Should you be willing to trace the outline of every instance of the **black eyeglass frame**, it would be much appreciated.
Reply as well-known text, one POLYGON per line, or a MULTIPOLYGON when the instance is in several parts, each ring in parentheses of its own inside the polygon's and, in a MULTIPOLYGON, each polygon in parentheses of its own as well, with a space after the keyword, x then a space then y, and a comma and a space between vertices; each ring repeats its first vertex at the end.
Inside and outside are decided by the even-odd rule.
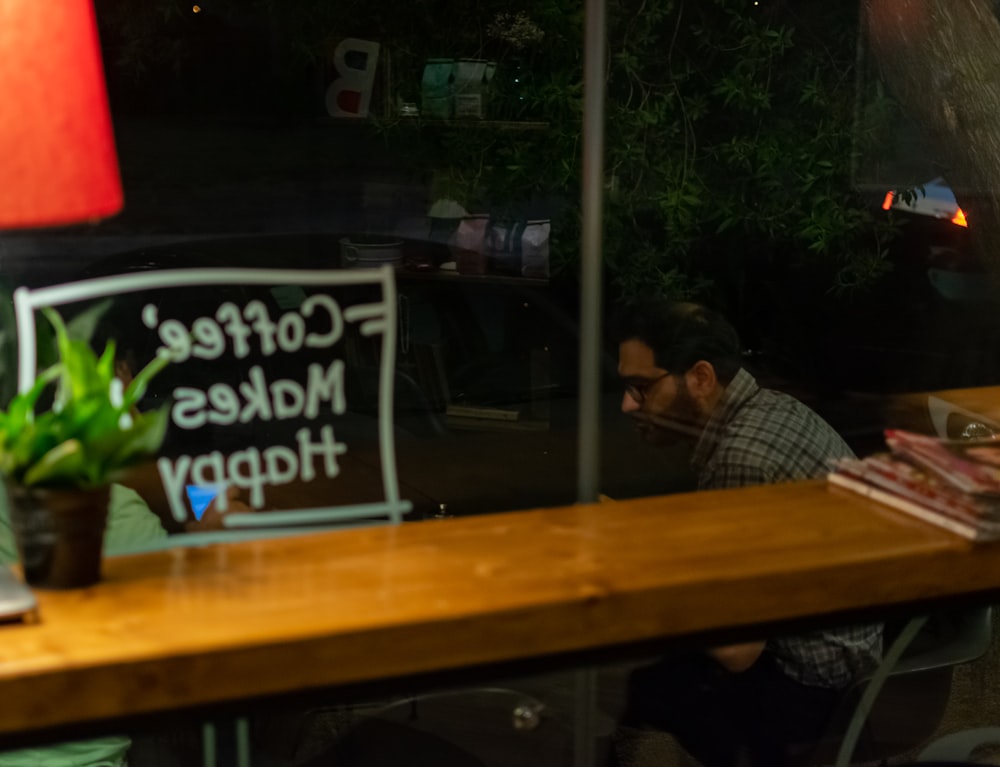
POLYGON ((642 405, 645 401, 650 390, 662 380, 671 375, 669 371, 650 380, 637 383, 633 381, 623 381, 625 391, 637 404, 642 405))

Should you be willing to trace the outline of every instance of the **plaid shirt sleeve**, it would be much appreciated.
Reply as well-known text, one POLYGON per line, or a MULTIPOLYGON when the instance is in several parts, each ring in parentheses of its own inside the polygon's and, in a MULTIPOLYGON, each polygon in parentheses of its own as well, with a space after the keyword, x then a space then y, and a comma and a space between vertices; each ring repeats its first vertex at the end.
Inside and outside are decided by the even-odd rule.
MULTIPOLYGON (((724 489, 813 478, 826 474, 831 458, 853 457, 853 452, 834 430, 805 405, 786 395, 759 388, 749 374, 741 370, 727 388, 725 400, 709 422, 694 453, 699 489, 724 489)), ((788 676, 804 684, 836 688, 842 688, 877 665, 881 652, 881 624, 863 624, 767 640, 766 650, 788 676)))

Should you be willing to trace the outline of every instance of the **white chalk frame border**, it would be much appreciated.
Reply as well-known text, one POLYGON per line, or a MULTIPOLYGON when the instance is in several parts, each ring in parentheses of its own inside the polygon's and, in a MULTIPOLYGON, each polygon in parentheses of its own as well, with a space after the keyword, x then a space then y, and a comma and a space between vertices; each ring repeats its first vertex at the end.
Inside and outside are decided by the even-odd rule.
MULTIPOLYGON (((393 428, 393 388, 396 340, 396 288, 393 268, 384 267, 362 270, 298 270, 219 268, 166 269, 154 273, 124 274, 94 278, 36 289, 16 288, 13 296, 18 338, 18 386, 21 393, 32 388, 37 372, 35 312, 39 309, 145 290, 212 285, 327 286, 374 285, 382 288, 382 302, 359 304, 344 308, 344 320, 356 322, 363 336, 381 335, 378 411, 379 447, 385 500, 381 502, 343 506, 247 513, 229 513, 223 517, 226 528, 239 528, 257 534, 235 535, 237 530, 220 534, 194 534, 182 537, 202 538, 206 541, 261 537, 261 533, 289 533, 289 526, 305 526, 303 532, 322 526, 361 520, 383 519, 398 524, 413 505, 400 498, 393 428)), ((172 508, 175 517, 180 513, 172 508)))

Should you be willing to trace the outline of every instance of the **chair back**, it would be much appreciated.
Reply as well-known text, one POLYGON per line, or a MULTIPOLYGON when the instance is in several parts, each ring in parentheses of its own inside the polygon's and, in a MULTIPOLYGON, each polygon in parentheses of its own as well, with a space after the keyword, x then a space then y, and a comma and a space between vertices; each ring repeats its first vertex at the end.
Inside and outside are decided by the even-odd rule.
POLYGON ((572 757, 573 738, 570 729, 553 718, 544 704, 532 696, 515 690, 500 688, 475 688, 443 691, 398 700, 371 707, 352 707, 352 723, 331 749, 300 767, 336 764, 343 767, 440 767, 537 767, 567 763, 572 757))
POLYGON ((967 763, 972 764, 972 760, 977 749, 986 746, 994 747, 1000 743, 1000 727, 982 727, 955 732, 938 739, 929 745, 918 755, 916 762, 922 764, 943 764, 958 765, 967 763))
POLYGON ((884 658, 882 666, 847 689, 823 737, 811 744, 796 744, 789 752, 790 762, 800 766, 837 763, 838 767, 851 763, 885 760, 911 750, 931 737, 941 722, 950 695, 953 668, 982 657, 989 649, 992 639, 992 606, 950 611, 902 622, 888 622, 884 629, 884 658))

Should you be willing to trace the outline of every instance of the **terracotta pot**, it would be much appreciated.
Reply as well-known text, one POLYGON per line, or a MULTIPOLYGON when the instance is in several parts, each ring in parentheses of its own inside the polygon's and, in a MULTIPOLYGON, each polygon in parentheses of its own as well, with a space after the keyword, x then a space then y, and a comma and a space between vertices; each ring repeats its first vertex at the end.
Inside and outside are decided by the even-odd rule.
POLYGON ((13 486, 8 488, 11 522, 18 548, 26 582, 32 586, 57 589, 77 588, 94 584, 100 580, 103 541, 106 524, 109 495, 109 487, 94 489, 56 489, 13 486))

